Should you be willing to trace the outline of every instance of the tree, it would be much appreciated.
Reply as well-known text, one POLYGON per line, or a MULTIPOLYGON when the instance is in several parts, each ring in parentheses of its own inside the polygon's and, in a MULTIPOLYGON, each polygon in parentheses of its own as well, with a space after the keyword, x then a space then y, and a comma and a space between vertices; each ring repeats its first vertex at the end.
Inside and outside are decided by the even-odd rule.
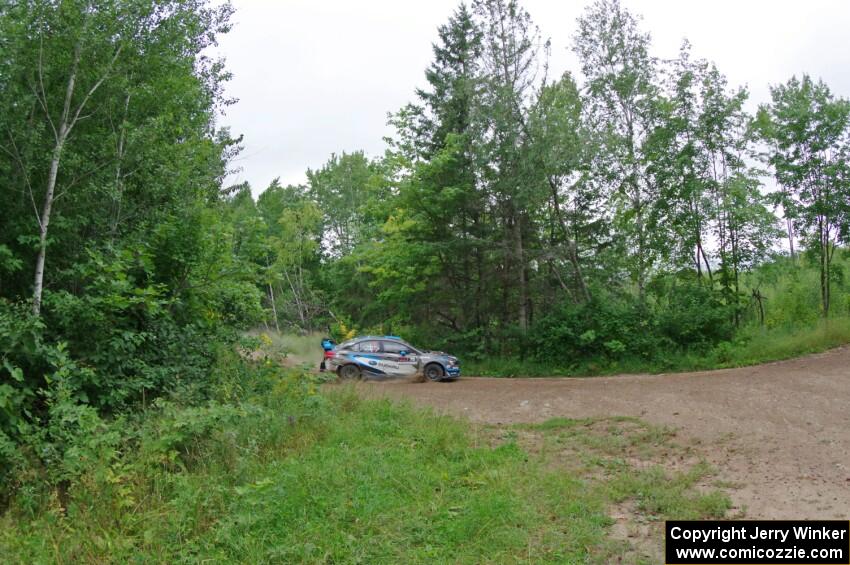
POLYGON ((473 117, 480 94, 481 29, 466 6, 462 4, 438 31, 439 41, 433 45, 434 60, 425 72, 428 87, 415 91, 420 104, 407 106, 392 119, 397 133, 386 163, 394 163, 397 194, 383 227, 381 241, 373 250, 378 254, 376 262, 384 267, 370 270, 384 303, 405 319, 444 325, 458 332, 476 331, 486 325, 484 304, 488 296, 485 223, 486 194, 476 185, 476 171, 473 159, 475 136, 473 117), (389 291, 390 284, 403 292, 389 291), (475 296, 471 302, 462 297, 475 296))
POLYGON ((753 167, 753 134, 750 127, 750 118, 742 108, 748 96, 745 89, 729 90, 724 76, 705 60, 691 60, 689 44, 685 43, 678 59, 672 62, 667 96, 659 99, 659 124, 648 139, 647 154, 648 170, 659 190, 650 223, 655 231, 666 234, 671 243, 660 247, 661 254, 676 268, 692 269, 700 283, 707 277, 709 284, 720 283, 727 304, 731 305, 735 323, 739 320, 740 272, 764 258, 775 235, 775 218, 765 206, 765 199, 761 193, 760 172, 753 167))
MULTIPOLYGON (((37 251, 33 269, 32 311, 37 316, 41 311, 47 249, 56 240, 49 228, 55 221, 57 200, 88 199, 91 178, 103 176, 103 168, 112 167, 114 194, 122 194, 126 171, 125 165, 132 94, 160 83, 176 65, 161 65, 167 58, 179 62, 196 84, 200 81, 206 99, 213 103, 220 97, 216 90, 221 71, 216 65, 193 67, 197 55, 214 41, 215 31, 225 30, 230 12, 228 4, 212 10, 202 2, 146 1, 99 4, 81 0, 58 3, 36 0, 11 4, 2 15, 3 35, 9 38, 6 58, 9 95, 3 100, 11 117, 3 150, 10 159, 35 213, 38 238, 31 238, 37 251), (117 133, 117 143, 109 148, 102 143, 105 132, 117 133), (161 73, 143 71, 152 67, 161 73)), ((120 205, 112 221, 113 233, 120 218, 120 205)))
POLYGON ((660 256, 673 268, 693 268, 698 281, 702 282, 704 270, 709 282, 713 280, 712 267, 706 243, 714 210, 709 193, 711 175, 708 155, 701 135, 700 120, 706 115, 700 89, 708 66, 706 61, 690 59, 690 44, 684 42, 679 57, 670 64, 666 96, 657 102, 659 122, 647 141, 647 169, 659 188, 657 204, 653 207, 650 222, 652 229, 663 233, 671 244, 660 248, 660 256))
MULTIPOLYGON (((276 233, 269 227, 280 215, 270 217, 262 207, 255 203, 248 182, 232 188, 226 203, 227 215, 226 222, 233 229, 233 255, 251 271, 252 278, 262 287, 267 296, 267 304, 271 310, 273 323, 276 330, 280 331, 278 310, 274 283, 276 279, 272 265, 277 260, 273 244, 276 233)), ((267 203, 277 195, 277 189, 281 188, 276 178, 264 193, 263 203, 267 203)))
POLYGON ((850 224, 850 178, 847 167, 848 147, 848 126, 850 122, 850 102, 833 96, 829 88, 822 81, 814 82, 807 74, 800 79, 794 77, 785 84, 771 88, 772 104, 760 107, 759 124, 761 133, 771 146, 768 161, 773 167, 777 182, 783 188, 774 195, 798 232, 802 234, 817 251, 820 273, 821 314, 827 318, 830 310, 831 264, 838 241, 847 241, 850 224))
POLYGON ((226 101, 220 87, 228 76, 221 63, 202 54, 228 27, 231 6, 199 0, 31 1, 0 3, 0 202, 0 326, 0 382, 15 418, 0 414, 0 474, 6 477, 8 458, 21 443, 62 481, 68 477, 62 461, 81 460, 71 441, 85 437, 77 432, 103 430, 97 416, 117 413, 179 389, 185 398, 202 398, 209 389, 211 367, 225 343, 231 343, 237 331, 258 322, 261 309, 253 271, 234 251, 238 246, 223 203, 222 181, 239 143, 214 123, 226 101), (32 300, 26 311, 15 304, 32 300))
POLYGON ((87 4, 67 2, 54 9, 48 3, 20 4, 21 11, 9 15, 28 19, 29 31, 37 37, 38 48, 24 44, 18 54, 26 56, 34 64, 35 74, 31 81, 32 95, 38 104, 40 116, 49 127, 51 134, 47 177, 45 181, 43 203, 37 217, 39 236, 33 288, 32 310, 35 315, 40 314, 49 222, 56 196, 56 183, 66 143, 80 120, 86 117, 83 113, 105 80, 109 79, 127 37, 133 34, 133 24, 125 28, 126 22, 118 13, 107 10, 94 10, 87 4), (63 92, 62 97, 53 98, 46 85, 58 84, 63 92))
POLYGON ((526 11, 515 0, 480 0, 474 4, 474 10, 481 23, 483 48, 481 65, 482 97, 476 116, 477 123, 476 164, 492 203, 494 216, 499 218, 503 256, 499 275, 502 279, 503 322, 509 320, 508 305, 513 302, 516 311, 515 320, 521 333, 526 333, 533 314, 530 289, 530 269, 528 251, 534 237, 533 214, 547 198, 548 192, 540 182, 540 176, 529 178, 527 174, 530 140, 528 133, 529 109, 541 77, 542 61, 539 54, 541 46, 548 49, 548 43, 542 44, 539 31, 526 11), (512 301, 509 292, 514 289, 517 295, 512 301))
POLYGON ((434 60, 425 72, 426 79, 429 85, 429 89, 417 89, 416 94, 424 106, 414 108, 420 119, 416 127, 419 154, 428 159, 435 153, 445 148, 449 135, 469 135, 475 99, 479 93, 478 74, 482 49, 482 33, 466 5, 461 3, 448 22, 438 28, 439 42, 432 45, 434 60))
POLYGON ((274 264, 275 271, 281 274, 289 290, 292 304, 300 328, 310 330, 313 326, 313 317, 321 311, 321 305, 316 304, 312 297, 313 292, 309 280, 308 266, 314 265, 320 250, 321 211, 316 204, 304 197, 291 203, 278 219, 281 230, 281 235, 273 240, 277 258, 274 264))
POLYGON ((374 173, 372 165, 361 150, 350 154, 343 152, 341 156, 333 155, 320 170, 307 170, 308 186, 308 194, 314 201, 320 203, 324 214, 324 228, 323 245, 325 253, 329 256, 338 258, 349 254, 366 235, 367 225, 368 201, 371 197, 370 190, 370 182, 374 173))
POLYGON ((578 55, 586 81, 586 107, 590 130, 598 133, 601 152, 593 159, 594 178, 605 196, 610 198, 613 206, 613 218, 621 233, 627 252, 629 274, 636 285, 639 297, 643 297, 648 276, 656 261, 657 249, 647 222, 657 195, 657 187, 647 172, 645 157, 647 139, 656 125, 658 88, 656 81, 656 60, 649 55, 650 36, 639 29, 638 20, 616 0, 596 0, 579 20, 579 31, 574 41, 574 51, 578 55))
POLYGON ((718 246, 720 283, 726 294, 727 303, 734 305, 734 322, 739 324, 740 273, 744 268, 753 266, 767 255, 771 244, 776 238, 775 217, 766 207, 766 199, 761 192, 760 171, 751 165, 755 162, 754 139, 750 116, 742 109, 749 93, 743 87, 729 92, 726 78, 711 64, 701 81, 700 96, 702 103, 698 134, 708 169, 707 184, 713 218, 713 234, 718 246))
POLYGON ((589 246, 598 244, 601 212, 597 209, 599 197, 592 184, 587 182, 586 167, 588 160, 589 139, 582 123, 582 99, 571 75, 565 74, 559 81, 542 87, 532 110, 528 128, 531 142, 529 175, 535 172, 543 176, 550 190, 549 198, 548 229, 550 235, 548 249, 541 258, 548 262, 560 286, 571 295, 574 302, 590 301, 591 294, 583 271, 579 241, 589 246), (566 261, 570 265, 572 285, 565 284, 560 272, 560 263, 566 261))

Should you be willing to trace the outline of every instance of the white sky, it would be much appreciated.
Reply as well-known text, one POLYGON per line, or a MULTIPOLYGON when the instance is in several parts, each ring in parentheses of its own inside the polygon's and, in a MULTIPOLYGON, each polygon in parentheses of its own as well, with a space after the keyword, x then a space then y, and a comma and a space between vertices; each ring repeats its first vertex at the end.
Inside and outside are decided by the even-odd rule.
MULTIPOLYGON (((234 75, 225 92, 240 101, 229 108, 220 123, 245 136, 245 150, 236 164, 243 169, 232 181, 249 181, 257 195, 278 175, 284 184, 304 182, 306 168, 319 168, 333 152, 363 150, 373 157, 384 153, 383 137, 392 133, 386 125, 386 116, 414 98, 414 88, 425 85, 424 71, 432 59, 431 43, 437 40, 437 27, 445 22, 458 4, 455 0, 412 1, 408 0, 232 0, 236 10, 234 30, 222 39, 219 51, 234 75)), ((850 28, 850 0, 621 0, 633 12, 643 16, 643 28, 652 33, 655 56, 674 58, 684 37, 691 41, 693 56, 715 61, 732 85, 748 85, 751 93, 751 108, 769 98, 768 87, 805 72, 825 80, 835 94, 850 98, 850 52, 847 35, 850 28)), ((579 77, 578 63, 570 50, 577 19, 590 0, 520 0, 546 37, 552 38, 551 78, 569 70, 579 77)))

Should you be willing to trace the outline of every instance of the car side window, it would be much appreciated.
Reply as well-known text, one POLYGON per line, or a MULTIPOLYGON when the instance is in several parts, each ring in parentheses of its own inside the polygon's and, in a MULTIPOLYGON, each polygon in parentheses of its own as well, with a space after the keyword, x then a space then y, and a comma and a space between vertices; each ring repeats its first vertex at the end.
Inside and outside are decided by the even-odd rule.
POLYGON ((406 345, 402 343, 395 341, 383 341, 382 343, 384 352, 386 353, 399 354, 403 351, 410 352, 410 348, 406 345))
POLYGON ((420 353, 417 349, 413 347, 406 343, 397 341, 382 341, 384 352, 389 353, 400 354, 401 352, 405 352, 409 355, 419 355, 420 353))
POLYGON ((381 351, 381 345, 379 341, 364 341, 359 344, 358 350, 361 352, 373 353, 377 353, 381 351))

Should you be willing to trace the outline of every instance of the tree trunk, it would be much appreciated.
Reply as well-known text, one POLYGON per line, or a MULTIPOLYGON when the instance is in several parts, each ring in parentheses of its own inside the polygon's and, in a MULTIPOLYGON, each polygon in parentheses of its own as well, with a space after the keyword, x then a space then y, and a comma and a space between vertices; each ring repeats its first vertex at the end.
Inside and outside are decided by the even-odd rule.
POLYGON ((111 238, 115 239, 120 221, 122 208, 123 194, 123 179, 122 166, 125 153, 126 125, 129 109, 129 105, 131 96, 129 91, 125 98, 118 142, 116 150, 115 192, 113 199, 113 212, 110 224, 110 230, 111 238))
POLYGON ((272 283, 268 283, 269 295, 271 305, 273 314, 274 324, 276 331, 280 333, 277 310, 276 309, 276 305, 275 296, 272 283))
POLYGON ((734 283, 735 297, 734 322, 736 329, 740 324, 740 314, 738 298, 740 290, 739 285, 739 268, 738 237, 737 226, 730 226, 730 236, 732 248, 733 285, 734 283))
POLYGON ((699 264, 701 255, 703 262, 704 260, 706 270, 711 283, 713 280, 713 275, 710 266, 708 258, 702 246, 701 241, 698 241, 697 246, 697 253, 698 251, 697 260, 699 264))
POLYGON ((752 294, 753 298, 756 302, 758 310, 759 322, 760 327, 764 327, 765 323, 765 314, 763 302, 764 298, 759 289, 752 289, 752 294))
POLYGON ((546 176, 552 195, 554 209, 557 216, 567 244, 568 250, 568 258, 574 269, 576 281, 577 281, 582 298, 586 301, 591 301, 591 296, 589 290, 584 279, 581 267, 578 258, 577 245, 574 238, 570 237, 570 232, 567 227, 566 222, 561 211, 558 195, 557 186, 550 176, 546 176))
POLYGON ((639 166, 636 160, 635 136, 633 120, 631 113, 627 111, 625 115, 628 133, 628 152, 631 172, 627 181, 631 188, 632 192, 629 196, 634 214, 634 223, 637 237, 636 264, 636 280, 638 288, 638 297, 641 302, 645 301, 646 257, 646 251, 645 230, 643 212, 643 204, 639 176, 639 166))
POLYGON ((299 295, 299 291, 293 283, 288 271, 288 269, 284 268, 283 271, 292 292, 299 318, 302 325, 302 330, 305 326, 305 320, 302 307, 301 298, 299 295))
POLYGON ((524 253, 522 237, 522 230, 521 217, 515 217, 513 223, 515 254, 517 262, 517 269, 519 289, 518 321, 520 329, 523 334, 527 332, 528 326, 528 297, 524 253))
POLYGON ((45 265, 47 242, 48 227, 51 215, 54 198, 56 181, 64 142, 64 122, 60 127, 60 136, 53 151, 45 198, 39 225, 39 249, 37 257, 35 272, 32 311, 35 316, 40 316, 43 287, 44 269, 45 265))
MULTIPOLYGON (((73 124, 69 122, 71 111, 71 105, 75 89, 81 46, 77 44, 70 74, 68 78, 62 113, 60 118, 58 130, 55 130, 55 142, 51 162, 43 207, 39 224, 39 251, 37 256, 34 280, 33 301, 32 311, 35 316, 40 316, 46 253, 48 228, 54 200, 56 182, 63 149, 69 131, 73 124)), ((42 92, 42 96, 46 97, 46 93, 42 92)), ((49 113, 46 118, 50 120, 49 113)))
POLYGON ((701 283, 702 281, 702 272, 701 265, 702 265, 699 247, 698 242, 695 251, 695 263, 697 274, 697 281, 701 283))
POLYGON ((790 255, 792 262, 796 262, 796 257, 794 243, 794 236, 793 223, 791 219, 786 219, 786 224, 789 243, 790 255))
MULTIPOLYGON (((91 97, 106 79, 114 64, 121 52, 121 46, 117 49, 105 71, 88 91, 72 113, 72 106, 82 49, 81 43, 77 43, 74 49, 74 57, 68 78, 62 112, 59 120, 58 129, 54 128, 55 141, 42 212, 39 221, 39 250, 36 262, 34 281, 32 313, 39 317, 41 308, 48 228, 55 196, 55 189, 62 153, 69 134, 80 118, 81 113, 91 97)), ((46 93, 41 92, 46 118, 53 125, 47 106, 46 93)))
POLYGON ((638 238, 637 245, 637 275, 638 295, 641 302, 645 301, 646 272, 645 256, 646 250, 643 215, 641 198, 638 187, 636 189, 634 205, 635 213, 635 224, 638 238))
POLYGON ((822 216, 818 221, 820 244, 820 277, 823 317, 828 319, 830 304, 830 282, 829 277, 830 265, 829 242, 829 229, 825 220, 822 216))

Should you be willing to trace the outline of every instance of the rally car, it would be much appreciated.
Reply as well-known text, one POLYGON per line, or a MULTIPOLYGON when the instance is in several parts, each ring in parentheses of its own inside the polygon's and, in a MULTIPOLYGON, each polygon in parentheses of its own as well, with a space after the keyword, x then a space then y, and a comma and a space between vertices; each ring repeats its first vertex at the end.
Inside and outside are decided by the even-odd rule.
POLYGON ((347 341, 328 350, 323 362, 327 370, 335 371, 342 378, 347 379, 365 376, 392 377, 413 377, 422 376, 433 381, 453 380, 460 376, 460 366, 457 358, 443 352, 423 351, 412 346, 396 336, 364 336, 347 341))

